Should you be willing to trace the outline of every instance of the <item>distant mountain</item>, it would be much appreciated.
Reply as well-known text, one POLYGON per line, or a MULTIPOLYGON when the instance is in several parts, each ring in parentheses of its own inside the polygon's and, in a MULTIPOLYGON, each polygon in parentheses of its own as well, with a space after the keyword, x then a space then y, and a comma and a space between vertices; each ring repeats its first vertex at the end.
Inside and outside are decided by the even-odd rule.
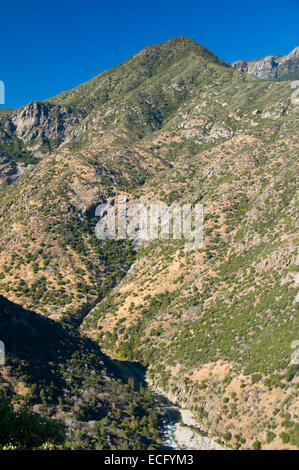
POLYGON ((245 60, 239 60, 231 64, 235 69, 243 71, 263 79, 272 80, 294 80, 299 79, 299 45, 286 56, 280 55, 269 55, 269 56, 251 61, 245 60))

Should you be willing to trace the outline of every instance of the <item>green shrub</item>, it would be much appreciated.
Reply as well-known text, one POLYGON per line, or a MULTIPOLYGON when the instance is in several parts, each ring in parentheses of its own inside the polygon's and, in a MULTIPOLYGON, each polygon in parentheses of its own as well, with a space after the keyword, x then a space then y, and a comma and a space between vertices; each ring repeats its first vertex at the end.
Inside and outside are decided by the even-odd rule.
POLYGON ((0 449, 8 446, 12 446, 21 449, 31 449, 38 448, 45 444, 59 445, 64 442, 65 434, 64 426, 61 422, 47 418, 42 417, 38 414, 32 412, 28 407, 20 407, 15 411, 10 401, 3 392, 0 392, 0 449))

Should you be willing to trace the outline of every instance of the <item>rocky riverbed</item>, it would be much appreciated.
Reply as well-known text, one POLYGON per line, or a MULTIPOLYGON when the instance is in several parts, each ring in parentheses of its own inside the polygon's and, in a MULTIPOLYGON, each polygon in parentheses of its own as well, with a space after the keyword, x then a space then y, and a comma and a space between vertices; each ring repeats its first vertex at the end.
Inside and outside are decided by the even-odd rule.
POLYGON ((228 450, 227 448, 216 443, 214 439, 209 437, 199 435, 195 430, 181 424, 177 424, 174 432, 173 439, 177 443, 178 449, 195 450, 228 450))

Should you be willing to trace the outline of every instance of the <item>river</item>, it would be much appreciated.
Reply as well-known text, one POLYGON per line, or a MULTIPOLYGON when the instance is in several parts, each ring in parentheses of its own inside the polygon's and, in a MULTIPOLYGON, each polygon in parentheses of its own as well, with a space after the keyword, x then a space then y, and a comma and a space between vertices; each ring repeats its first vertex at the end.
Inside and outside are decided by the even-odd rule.
POLYGON ((161 395, 157 394, 153 392, 152 393, 157 404, 165 413, 165 419, 163 422, 162 428, 160 430, 161 435, 164 446, 168 449, 180 450, 180 448, 174 439, 174 435, 176 428, 177 424, 181 421, 181 414, 179 408, 168 400, 167 398, 161 395))

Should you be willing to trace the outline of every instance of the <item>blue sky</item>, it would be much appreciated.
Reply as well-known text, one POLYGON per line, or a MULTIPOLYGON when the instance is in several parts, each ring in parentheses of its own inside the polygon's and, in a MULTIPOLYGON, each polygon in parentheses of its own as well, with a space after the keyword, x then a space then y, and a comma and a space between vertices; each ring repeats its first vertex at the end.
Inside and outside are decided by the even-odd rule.
POLYGON ((286 54, 298 44, 298 28, 299 0, 253 0, 247 1, 219 0, 160 0, 142 1, 94 0, 26 1, 2 1, 0 7, 0 41, 1 47, 0 78, 6 85, 6 107, 15 107, 23 105, 33 100, 41 100, 73 87, 118 64, 134 54, 145 46, 167 40, 172 37, 182 35, 192 38, 212 50, 220 57, 227 61, 232 61, 243 58, 250 59, 271 54, 286 54))

